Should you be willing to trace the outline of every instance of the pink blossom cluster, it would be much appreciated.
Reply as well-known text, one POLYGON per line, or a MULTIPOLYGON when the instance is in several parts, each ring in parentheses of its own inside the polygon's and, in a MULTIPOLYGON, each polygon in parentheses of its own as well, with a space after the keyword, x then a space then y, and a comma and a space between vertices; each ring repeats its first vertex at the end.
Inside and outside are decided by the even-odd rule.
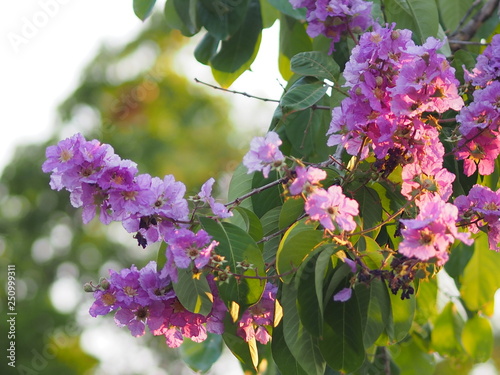
POLYGON ((474 241, 470 237, 470 233, 459 232, 456 225, 458 218, 458 209, 455 205, 445 202, 436 196, 429 199, 418 201, 417 205, 420 211, 415 219, 401 219, 400 221, 405 227, 401 232, 403 239, 399 246, 399 252, 405 256, 412 257, 425 261, 435 259, 437 265, 443 265, 449 259, 448 250, 449 246, 457 239, 469 245, 474 241))
MULTIPOLYGON (((318 168, 312 166, 306 167, 299 165, 294 168, 292 175, 293 177, 289 187, 289 194, 296 195, 302 194, 305 199, 305 211, 309 216, 311 220, 318 221, 322 224, 324 228, 333 231, 338 230, 352 231, 357 227, 353 217, 358 215, 359 211, 359 206, 356 201, 345 196, 340 186, 331 186, 326 190, 319 187, 319 182, 326 178, 326 172, 318 168)), ((269 154, 275 155, 278 153, 282 155, 277 147, 282 143, 277 133, 269 132, 266 138, 256 136, 250 145, 254 145, 244 158, 244 164, 248 169, 249 173, 256 170, 261 170, 265 173, 262 167, 270 159, 269 154), (252 163, 247 162, 251 157, 252 163)))
POLYGON ((493 191, 487 187, 480 185, 474 185, 467 196, 462 195, 457 197, 453 202, 459 211, 459 217, 463 219, 465 223, 468 223, 468 228, 472 233, 476 233, 480 231, 487 231, 489 246, 490 250, 500 251, 500 190, 493 191))
POLYGON ((460 160, 464 160, 464 173, 470 177, 477 169, 480 175, 490 175, 494 170, 496 158, 500 155, 500 66, 500 35, 495 35, 491 43, 478 58, 472 73, 465 72, 465 79, 477 88, 473 93, 473 99, 470 104, 462 109, 456 119, 460 123, 459 132, 462 138, 457 145, 456 157, 460 160))
POLYGON ((374 22, 371 14, 372 2, 368 2, 361 0, 289 0, 294 8, 300 8, 304 7, 307 9, 306 18, 308 23, 307 30, 308 35, 313 38, 319 35, 324 35, 332 40, 329 52, 331 54, 335 50, 334 45, 342 39, 340 37, 351 34, 361 34, 371 26, 374 22))
POLYGON ((350 155, 359 155, 362 160, 373 151, 377 159, 376 165, 381 173, 386 177, 399 165, 403 165, 403 176, 402 193, 409 199, 421 194, 439 195, 446 200, 451 194, 451 184, 456 177, 443 168, 444 147, 440 141, 438 128, 423 116, 429 113, 442 113, 450 109, 459 110, 463 107, 463 99, 459 96, 457 87, 459 83, 454 76, 454 70, 443 55, 437 52, 443 43, 434 38, 430 38, 420 47, 411 40, 411 30, 396 30, 393 25, 388 27, 374 26, 374 30, 361 35, 359 43, 353 50, 344 72, 349 94, 332 112, 332 120, 327 134, 329 146, 337 146, 338 153, 345 149, 350 155))
POLYGON ((247 342, 253 339, 255 339, 262 344, 267 344, 271 338, 266 326, 273 326, 274 320, 274 314, 276 295, 278 287, 273 284, 268 282, 265 287, 264 292, 259 302, 246 309, 238 323, 237 334, 247 342))
POLYGON ((138 337, 144 335, 147 327, 153 335, 157 336, 161 335, 165 336, 166 342, 169 347, 179 347, 183 341, 183 337, 187 337, 196 342, 203 342, 207 337, 207 332, 222 334, 224 330, 223 320, 228 308, 218 296, 218 292, 212 277, 207 277, 213 297, 212 311, 206 316, 190 312, 184 308, 176 296, 172 286, 172 280, 166 271, 158 272, 156 262, 152 261, 140 270, 133 266, 117 272, 110 270, 109 280, 101 281, 99 288, 93 292, 95 300, 89 311, 91 316, 106 315, 115 310, 114 320, 119 327, 128 327, 132 335, 138 337))

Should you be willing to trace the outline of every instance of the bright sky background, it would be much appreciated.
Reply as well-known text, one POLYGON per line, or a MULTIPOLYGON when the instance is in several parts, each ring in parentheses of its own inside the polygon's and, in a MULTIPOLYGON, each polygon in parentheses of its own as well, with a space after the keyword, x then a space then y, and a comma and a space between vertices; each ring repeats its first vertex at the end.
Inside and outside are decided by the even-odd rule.
MULTIPOLYGON (((89 0, 85 1, 65 0, 23 0, 9 2, 0 14, 0 81, 2 85, 0 92, 0 102, 3 121, 0 142, 0 172, 11 157, 16 144, 41 141, 47 138, 57 120, 56 107, 78 84, 81 70, 92 58, 103 43, 122 44, 132 39, 134 34, 141 30, 142 22, 135 17, 132 8, 132 1, 114 0, 89 0)), ((253 67, 254 71, 236 82, 233 88, 263 96, 267 94, 274 98, 279 98, 280 89, 275 57, 272 65, 261 53, 253 67)), ((191 54, 183 68, 189 67, 188 75, 192 78, 210 79, 210 72, 208 68, 195 63, 191 54)), ((252 113, 255 101, 241 96, 237 100, 243 107, 243 112, 252 113)), ((277 44, 265 46, 264 55, 277 56, 277 44)), ((274 104, 269 104, 265 113, 271 113, 274 104)), ((270 115, 266 123, 260 126, 265 129, 270 121, 270 115)), ((158 6, 162 8, 165 2, 160 0, 158 6)))

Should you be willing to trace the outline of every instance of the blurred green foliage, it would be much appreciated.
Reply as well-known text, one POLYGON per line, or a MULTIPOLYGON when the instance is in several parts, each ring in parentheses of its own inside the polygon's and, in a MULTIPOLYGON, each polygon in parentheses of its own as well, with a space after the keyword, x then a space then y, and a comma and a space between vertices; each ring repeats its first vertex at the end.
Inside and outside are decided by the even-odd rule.
MULTIPOLYGON (((49 142, 20 147, 0 178, 0 258, 1 280, 5 277, 8 263, 16 266, 17 301, 16 332, 16 369, 1 369, 0 374, 10 370, 23 374, 93 374, 99 361, 82 350, 80 340, 83 331, 78 314, 85 315, 92 299, 80 288, 84 283, 107 275, 109 267, 116 269, 134 264, 141 267, 156 257, 156 249, 153 245, 146 249, 138 248, 135 240, 118 225, 118 230, 106 227, 95 221, 83 227, 79 211, 70 206, 68 193, 52 191, 49 186, 49 177, 41 171, 46 146, 57 142, 67 131, 68 124, 77 124, 75 132, 83 128, 87 139, 97 138, 112 145, 120 156, 137 162, 141 172, 159 176, 170 174, 187 185, 189 196, 197 193, 201 184, 218 171, 230 171, 234 161, 241 158, 240 152, 228 142, 228 135, 234 130, 227 116, 229 103, 188 80, 176 71, 174 58, 187 41, 184 37, 166 27, 160 16, 151 18, 139 36, 124 47, 104 47, 82 74, 80 85, 59 108, 62 122, 49 142), (57 310, 51 301, 51 293, 57 280, 72 280, 79 286, 76 291, 70 288, 66 291, 77 303, 63 312, 57 310), (133 75, 119 75, 119 71, 136 71, 133 75)), ((177 354, 167 348, 162 338, 155 337, 147 346, 161 353, 162 367, 176 374, 185 366, 177 359, 177 354)), ((0 292, 0 313, 6 317, 6 291, 2 288, 0 292)), ((7 345, 2 323, 1 344, 2 354, 6 353, 7 345)))

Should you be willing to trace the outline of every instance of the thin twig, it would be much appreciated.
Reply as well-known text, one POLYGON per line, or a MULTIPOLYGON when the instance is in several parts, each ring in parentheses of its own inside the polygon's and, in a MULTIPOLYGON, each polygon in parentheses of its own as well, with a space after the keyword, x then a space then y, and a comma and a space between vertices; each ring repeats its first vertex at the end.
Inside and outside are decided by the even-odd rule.
POLYGON ((279 104, 280 100, 265 98, 252 95, 245 92, 243 92, 232 90, 227 89, 207 83, 200 80, 196 78, 194 78, 195 82, 198 83, 205 85, 214 89, 219 90, 230 93, 242 95, 247 97, 259 100, 266 102, 275 102, 279 104))
POLYGON ((469 17, 474 9, 476 7, 480 4, 482 0, 475 0, 471 5, 465 14, 460 21, 458 25, 455 30, 450 34, 453 35, 454 35, 458 33, 465 23, 465 22, 469 17))
POLYGON ((288 181, 288 177, 284 177, 277 180, 271 182, 263 186, 256 188, 240 197, 237 198, 231 202, 230 202, 224 205, 227 207, 235 205, 239 205, 242 201, 248 198, 265 190, 288 181))
POLYGON ((452 39, 450 39, 447 41, 451 44, 471 45, 486 46, 490 44, 488 43, 478 42, 472 41, 468 41, 452 39))
MULTIPOLYGON (((484 23, 488 19, 496 12, 500 4, 500 0, 487 0, 483 5, 471 19, 464 25, 450 35, 450 39, 454 39, 462 41, 467 41, 471 40, 478 30, 484 23)), ((460 44, 456 43, 450 43, 452 50, 456 50, 460 48, 460 44)), ((474 4, 478 2, 475 0, 474 4)))

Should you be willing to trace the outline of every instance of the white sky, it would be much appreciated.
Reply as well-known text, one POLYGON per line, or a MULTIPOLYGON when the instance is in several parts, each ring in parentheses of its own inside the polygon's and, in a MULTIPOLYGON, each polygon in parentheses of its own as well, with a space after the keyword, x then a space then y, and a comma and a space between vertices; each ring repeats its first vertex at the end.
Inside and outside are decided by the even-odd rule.
MULTIPOLYGON (((16 144, 41 141, 47 138, 57 120, 56 106, 71 93, 78 83, 81 70, 93 57, 103 42, 114 44, 123 44, 132 39, 134 34, 142 29, 142 22, 135 17, 132 8, 132 1, 114 0, 24 0, 9 2, 0 14, 0 81, 3 87, 0 91, 0 108, 2 112, 2 133, 0 137, 0 171, 10 159, 16 144)), ((232 88, 265 96, 266 90, 272 89, 267 97, 279 98, 280 87, 277 81, 278 75, 276 66, 277 40, 263 48, 264 54, 272 56, 273 63, 259 55, 258 60, 265 60, 254 64, 254 72, 239 80, 232 88)), ((210 72, 208 68, 196 63, 191 55, 192 65, 187 65, 191 76, 210 80, 210 72)), ((241 97, 235 100, 242 104, 241 111, 255 115, 255 100, 241 97)), ((263 129, 267 128, 275 104, 267 104, 265 112, 266 123, 257 125, 263 129)), ((166 1, 159 0, 157 6, 162 7, 166 1)))

